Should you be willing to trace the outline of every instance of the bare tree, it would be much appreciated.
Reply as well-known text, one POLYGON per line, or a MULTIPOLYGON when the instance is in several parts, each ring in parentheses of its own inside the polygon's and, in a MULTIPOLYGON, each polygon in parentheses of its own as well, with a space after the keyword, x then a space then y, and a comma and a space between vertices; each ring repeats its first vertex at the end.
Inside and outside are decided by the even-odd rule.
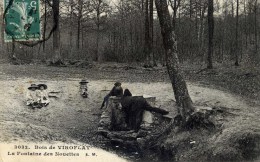
POLYGON ((150 36, 149 20, 149 0, 145 0, 145 21, 144 25, 145 31, 145 36, 144 40, 145 44, 144 46, 145 60, 146 58, 145 62, 146 66, 150 66, 150 48, 149 50, 150 46, 149 48, 150 43, 150 39, 149 34, 150 36))
MULTIPOLYGON (((43 34, 43 39, 45 39, 46 35, 47 21, 47 3, 44 3, 44 21, 43 34)), ((45 42, 43 42, 43 51, 45 51, 45 42)))
POLYGON ((102 14, 106 14, 108 12, 109 8, 108 4, 103 0, 92 0, 91 2, 93 9, 95 12, 95 23, 97 28, 96 31, 97 35, 96 40, 96 53, 95 60, 99 61, 98 62, 102 61, 103 57, 101 53, 100 52, 100 48, 99 50, 100 46, 99 47, 100 39, 100 30, 102 22, 101 20, 101 16, 102 14))
POLYGON ((235 66, 239 66, 239 60, 238 62, 239 57, 239 53, 238 38, 238 22, 239 16, 238 18, 239 8, 239 0, 237 0, 236 13, 236 35, 235 36, 236 40, 235 45, 236 43, 235 48, 235 66))
POLYGON ((145 62, 146 66, 152 67, 151 59, 153 56, 153 65, 155 66, 156 64, 155 57, 153 53, 153 0, 146 0, 145 3, 145 42, 144 51, 146 59, 145 62))
POLYGON ((168 72, 172 85, 177 105, 180 109, 180 112, 184 120, 185 119, 192 114, 191 113, 194 111, 194 107, 192 105, 192 101, 189 95, 186 83, 182 75, 181 68, 180 70, 179 64, 177 47, 177 43, 174 31, 173 31, 171 18, 169 12, 167 2, 167 0, 155 0, 158 16, 160 23, 161 29, 161 33, 163 38, 163 42, 165 51, 166 64, 168 72))
POLYGON ((259 31, 257 30, 258 26, 257 23, 258 25, 257 18, 257 12, 258 8, 257 5, 258 7, 258 2, 257 1, 259 0, 255 0, 254 9, 254 13, 255 11, 254 16, 255 25, 254 23, 255 32, 255 52, 257 55, 258 51, 258 38, 257 40, 258 35, 257 33, 259 31))
POLYGON ((214 68, 213 67, 212 57, 213 53, 213 43, 214 27, 214 20, 213 13, 214 9, 213 6, 214 8, 213 0, 208 0, 208 60, 207 58, 208 62, 207 68, 210 69, 214 68))
POLYGON ((53 62, 55 62, 59 60, 61 60, 60 49, 60 36, 59 19, 59 14, 60 0, 54 0, 52 5, 53 13, 53 21, 55 25, 55 29, 53 33, 53 49, 54 53, 53 62))
POLYGON ((174 30, 176 27, 176 21, 177 15, 177 11, 180 5, 181 0, 172 0, 174 1, 170 0, 170 4, 173 11, 173 16, 172 21, 174 30))
POLYGON ((77 25, 77 38, 76 45, 79 50, 80 46, 80 36, 81 32, 80 34, 81 25, 82 13, 83 15, 82 11, 83 13, 83 0, 78 0, 78 10, 77 25))
POLYGON ((150 0, 149 11, 150 16, 149 21, 149 34, 150 32, 149 36, 150 44, 149 43, 150 55, 152 56, 153 60, 153 66, 156 66, 156 62, 155 57, 153 50, 154 46, 153 45, 153 34, 154 30, 153 28, 154 22, 153 7, 153 0, 150 0))

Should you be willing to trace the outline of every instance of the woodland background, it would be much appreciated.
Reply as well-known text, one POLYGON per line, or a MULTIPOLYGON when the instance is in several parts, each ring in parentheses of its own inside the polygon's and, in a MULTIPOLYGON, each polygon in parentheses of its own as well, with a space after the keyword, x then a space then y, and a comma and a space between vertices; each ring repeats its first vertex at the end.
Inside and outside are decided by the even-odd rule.
MULTIPOLYGON (((43 1, 41 6, 42 14, 41 18, 43 38, 47 37, 54 24, 57 24, 57 29, 50 38, 46 41, 30 47, 23 45, 18 42, 12 43, 4 43, 2 38, 0 43, 1 59, 16 57, 27 62, 34 60, 48 61, 51 60, 81 60, 103 62, 109 61, 118 62, 141 62, 148 66, 164 65, 165 61, 163 55, 164 51, 159 23, 155 6, 151 0, 62 0, 60 1, 54 1, 55 5, 50 1, 43 1), (55 14, 60 16, 55 19, 55 14)), ((255 66, 259 63, 260 59, 259 45, 260 27, 260 22, 259 18, 260 10, 260 4, 255 0, 236 0, 214 1, 214 8, 213 12, 214 18, 213 26, 209 28, 208 17, 208 0, 172 0, 168 1, 174 27, 178 44, 179 58, 180 62, 194 63, 203 65, 207 63, 209 40, 209 29, 213 29, 214 32, 212 45, 213 49, 213 64, 234 64, 238 65, 243 64, 255 66)), ((1 36, 3 38, 3 27, 1 36)))

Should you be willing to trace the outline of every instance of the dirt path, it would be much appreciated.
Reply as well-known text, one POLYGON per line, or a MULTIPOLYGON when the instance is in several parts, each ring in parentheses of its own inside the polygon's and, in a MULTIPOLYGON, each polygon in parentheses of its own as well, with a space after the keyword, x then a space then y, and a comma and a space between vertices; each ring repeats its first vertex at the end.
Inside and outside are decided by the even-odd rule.
MULTIPOLYGON (((71 70, 65 69, 56 71, 56 68, 52 68, 44 74, 40 74, 38 69, 32 69, 36 73, 34 78, 26 73, 32 68, 23 67, 22 72, 14 75, 5 75, 6 71, 2 71, 0 76, 0 126, 1 130, 0 137, 1 142, 21 141, 40 142, 47 142, 59 141, 67 143, 78 141, 94 145, 98 147, 103 147, 104 143, 102 143, 96 133, 99 116, 101 112, 99 108, 103 98, 108 91, 113 85, 114 81, 118 79, 118 74, 107 76, 110 79, 99 79, 88 77, 89 81, 89 99, 83 99, 79 94, 79 82, 82 77, 96 75, 89 72, 85 74, 78 73, 74 73, 75 69, 71 70), (26 107, 24 101, 27 88, 31 83, 46 83, 48 86, 48 91, 60 91, 60 97, 56 99, 52 98, 49 106, 45 108, 33 110, 26 107), (56 76, 57 72, 60 76, 56 76)), ((241 97, 232 95, 222 91, 205 87, 198 84, 188 83, 190 94, 195 105, 204 106, 221 106, 227 108, 237 116, 231 119, 227 127, 242 128, 254 125, 258 129, 260 121, 259 117, 260 113, 258 106, 253 107, 247 104, 241 97)), ((155 96, 157 101, 156 105, 166 109, 170 111, 173 116, 177 113, 173 108, 173 102, 174 98, 170 84, 165 82, 151 82, 144 79, 144 82, 131 82, 124 78, 122 88, 129 88, 134 95, 141 95, 145 94, 155 96)), ((142 74, 133 77, 135 78, 142 77, 142 74)))
MULTIPOLYGON (((0 91, 2 95, 0 99, 0 113, 1 125, 4 130, 1 139, 11 141, 20 138, 31 141, 38 140, 66 140, 65 137, 70 137, 79 141, 84 141, 88 143, 92 143, 95 136, 95 132, 101 111, 99 109, 103 97, 114 83, 108 80, 90 80, 89 87, 89 99, 83 99, 79 94, 79 79, 69 79, 65 81, 39 80, 27 79, 19 79, 14 81, 0 81, 1 86, 0 91), (34 110, 30 109, 26 106, 24 101, 27 88, 31 83, 47 83, 50 91, 61 91, 60 98, 57 99, 51 98, 51 103, 48 107, 34 110), (38 132, 45 129, 44 133, 40 133, 38 132), (52 131, 57 132, 57 134, 53 134, 52 131)), ((236 113, 240 113, 244 117, 260 115, 256 108, 246 105, 242 98, 224 92, 219 90, 204 87, 190 83, 189 86, 190 94, 195 104, 196 105, 213 107, 214 106, 220 106, 234 109, 236 113)), ((132 91, 134 95, 143 95, 143 94, 155 96, 157 101, 156 105, 171 111, 172 115, 176 113, 173 109, 173 101, 174 97, 171 89, 171 85, 163 82, 155 83, 131 83, 127 82, 123 84, 123 88, 128 88, 132 91), (162 91, 159 94, 157 88, 162 91)))

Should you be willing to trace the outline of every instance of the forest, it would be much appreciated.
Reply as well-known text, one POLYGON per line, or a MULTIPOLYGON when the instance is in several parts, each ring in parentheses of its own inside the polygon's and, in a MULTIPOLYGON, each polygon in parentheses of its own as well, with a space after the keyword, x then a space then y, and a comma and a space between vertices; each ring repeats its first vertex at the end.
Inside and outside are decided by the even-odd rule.
MULTIPOLYGON (((92 152, 83 152, 86 156, 78 161, 86 161, 90 154, 92 160, 101 161, 105 159, 109 161, 218 161, 260 161, 260 48, 260 0, 28 0, 5 0, 1 6, 0 79, 0 114, 0 126, 3 130, 0 134, 0 156, 2 147, 13 142, 32 148, 35 143, 51 144, 58 146, 64 145, 68 148, 80 145, 87 145, 92 152), (34 90, 38 98, 33 101, 34 90)), ((60 156, 57 161, 70 161, 72 159, 60 156)), ((82 152, 71 152, 68 154, 80 156, 82 152)), ((10 156, 2 158, 8 161, 12 160, 10 156)), ((24 156, 20 161, 27 161, 24 156)))
MULTIPOLYGON (((57 28, 49 40, 30 47, 17 42, 13 43, 1 43, 2 58, 6 58, 15 55, 18 59, 32 60, 39 59, 44 61, 52 59, 71 60, 80 60, 84 59, 90 61, 104 62, 108 61, 119 62, 142 62, 149 66, 164 65, 165 61, 162 55, 164 51, 159 21, 157 15, 155 6, 152 0, 109 0, 105 1, 93 0, 88 1, 80 0, 76 1, 72 0, 64 0, 50 6, 49 3, 41 2, 41 22, 43 39, 47 38, 55 24, 57 28), (52 53, 56 51, 56 56, 52 53), (59 14, 59 17, 53 18, 59 14)), ((213 64, 234 64, 238 65, 243 64, 258 64, 259 60, 259 32, 260 25, 259 18, 259 3, 255 0, 242 0, 214 1, 212 11, 208 10, 209 4, 208 0, 180 0, 168 2, 172 22, 178 44, 179 59, 181 63, 186 62, 194 64, 206 64, 209 62, 208 58, 210 54, 213 64), (212 24, 209 24, 208 17, 209 11, 213 14, 212 24), (209 36, 213 38, 210 44, 212 50, 209 55, 209 36)))

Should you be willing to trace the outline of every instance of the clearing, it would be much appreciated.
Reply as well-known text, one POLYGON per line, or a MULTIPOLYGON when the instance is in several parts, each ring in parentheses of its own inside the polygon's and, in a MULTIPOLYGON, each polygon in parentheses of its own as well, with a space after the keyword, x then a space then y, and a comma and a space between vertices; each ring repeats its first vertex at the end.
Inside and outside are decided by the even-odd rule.
MULTIPOLYGON (((0 140, 2 143, 17 141, 48 143, 56 142, 71 143, 79 142, 84 143, 113 152, 120 149, 107 146, 103 138, 97 135, 97 127, 101 112, 100 108, 103 98, 112 87, 115 81, 121 81, 123 89, 127 88, 136 95, 141 95, 146 94, 156 97, 156 105, 169 111, 172 116, 176 115, 176 111, 174 108, 174 97, 171 85, 168 81, 168 77, 164 68, 146 69, 136 66, 117 65, 109 64, 97 65, 90 69, 77 68, 73 67, 53 67, 41 65, 19 65, 1 64, 0 67, 0 129, 1 127, 0 140), (44 83, 48 85, 48 91, 59 91, 59 98, 51 98, 51 102, 49 106, 45 108, 32 110, 25 105, 25 96, 28 86, 32 83, 44 83), (89 98, 85 99, 80 96, 79 89, 79 81, 83 78, 87 79, 90 83, 88 85, 89 98)), ((179 155, 178 160, 187 160, 186 155, 197 154, 193 158, 201 159, 202 154, 201 151, 206 151, 210 152, 210 156, 215 156, 220 159, 226 156, 241 156, 241 158, 248 159, 242 155, 248 153, 253 149, 253 153, 259 153, 260 129, 260 111, 259 100, 254 98, 250 100, 240 95, 231 94, 232 90, 222 91, 226 87, 219 84, 215 86, 222 90, 215 89, 213 84, 209 85, 210 81, 204 85, 205 81, 198 84, 189 79, 188 86, 191 97, 195 105, 199 106, 214 107, 220 107, 224 108, 228 115, 218 120, 220 132, 206 136, 211 146, 199 151, 195 149, 196 152, 179 155), (258 146, 241 148, 236 143, 241 137, 245 138, 249 137, 248 133, 255 137, 250 142, 258 146)), ((126 159, 136 160, 135 152, 126 155, 118 150, 117 152, 126 159)), ((198 143, 203 137, 188 138, 197 142, 190 150, 203 147, 198 143)), ((256 159, 257 155, 251 155, 256 159)))

